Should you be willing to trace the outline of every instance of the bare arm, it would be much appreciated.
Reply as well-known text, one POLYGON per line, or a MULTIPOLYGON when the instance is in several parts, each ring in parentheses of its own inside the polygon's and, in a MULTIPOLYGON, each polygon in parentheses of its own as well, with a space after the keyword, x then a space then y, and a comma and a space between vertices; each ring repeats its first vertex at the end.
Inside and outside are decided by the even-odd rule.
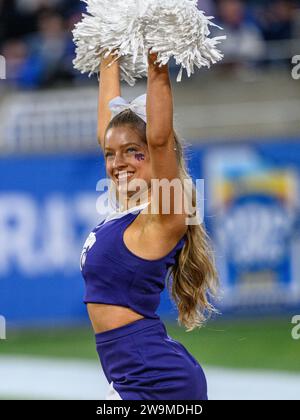
POLYGON ((169 76, 169 69, 167 64, 161 67, 154 65, 157 54, 149 54, 148 59, 149 66, 148 69, 147 104, 147 139, 150 146, 162 145, 173 139, 173 101, 171 84, 169 76))
MULTIPOLYGON (((167 179, 171 184, 174 180, 180 182, 179 178, 180 174, 176 151, 174 150, 175 142, 173 124, 173 102, 171 82, 169 76, 169 70, 167 65, 160 68, 154 64, 156 57, 150 54, 149 59, 147 96, 147 140, 151 163, 152 173, 152 178, 160 180, 167 179)), ((155 204, 158 214, 156 218, 160 225, 169 230, 172 235, 177 235, 181 236, 186 231, 185 216, 184 212, 177 214, 175 203, 183 202, 183 191, 181 187, 175 192, 172 187, 170 191, 170 196, 163 196, 163 191, 160 189, 158 198, 159 202, 155 204), (163 200, 170 200, 170 212, 166 214, 163 209, 163 200)))
POLYGON ((120 77, 119 61, 114 62, 110 67, 106 67, 112 61, 113 57, 111 55, 102 61, 100 68, 99 96, 98 105, 98 141, 104 153, 104 137, 106 129, 111 119, 111 113, 109 107, 109 102, 117 96, 121 96, 120 77))

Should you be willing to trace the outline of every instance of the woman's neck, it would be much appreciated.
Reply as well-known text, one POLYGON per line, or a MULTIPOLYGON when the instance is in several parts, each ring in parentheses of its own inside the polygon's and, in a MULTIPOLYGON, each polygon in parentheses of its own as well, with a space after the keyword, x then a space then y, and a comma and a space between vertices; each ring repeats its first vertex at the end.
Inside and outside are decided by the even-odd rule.
POLYGON ((125 199, 120 201, 119 202, 119 211, 123 212, 131 209, 137 207, 141 207, 150 203, 151 199, 151 191, 147 191, 149 192, 143 194, 139 197, 134 199, 134 200, 129 197, 125 197, 125 199))

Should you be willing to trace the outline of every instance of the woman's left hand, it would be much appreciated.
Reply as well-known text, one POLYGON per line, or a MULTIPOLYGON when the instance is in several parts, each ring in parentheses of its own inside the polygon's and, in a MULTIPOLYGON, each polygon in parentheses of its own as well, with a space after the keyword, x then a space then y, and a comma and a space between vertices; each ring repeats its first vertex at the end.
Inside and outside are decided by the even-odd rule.
POLYGON ((151 49, 149 49, 148 52, 148 64, 151 65, 155 65, 155 61, 156 62, 158 57, 158 53, 154 52, 156 53, 150 53, 151 49))

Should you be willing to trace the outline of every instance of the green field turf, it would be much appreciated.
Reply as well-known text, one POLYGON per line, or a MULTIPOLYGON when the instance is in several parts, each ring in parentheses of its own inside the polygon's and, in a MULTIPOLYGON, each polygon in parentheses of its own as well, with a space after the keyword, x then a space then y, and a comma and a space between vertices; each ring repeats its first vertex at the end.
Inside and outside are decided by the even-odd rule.
MULTIPOLYGON (((205 328, 187 333, 184 328, 180 328, 173 323, 165 323, 170 336, 184 344, 200 363, 206 365, 239 368, 264 369, 300 372, 300 340, 293 340, 291 334, 292 327, 290 316, 286 318, 276 319, 232 321, 209 321, 205 328)), ((6 340, 0 340, 0 354, 15 355, 26 355, 44 357, 86 359, 98 361, 98 356, 95 349, 93 331, 89 328, 44 330, 8 331, 6 340)))

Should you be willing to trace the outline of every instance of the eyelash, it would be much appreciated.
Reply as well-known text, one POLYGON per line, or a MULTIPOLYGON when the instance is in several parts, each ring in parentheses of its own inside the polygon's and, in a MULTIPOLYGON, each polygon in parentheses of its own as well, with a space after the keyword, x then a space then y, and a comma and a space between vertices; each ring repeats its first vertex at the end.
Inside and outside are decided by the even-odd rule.
MULTIPOLYGON (((134 147, 130 147, 126 149, 126 153, 128 150, 132 150, 136 152, 137 152, 137 148, 136 150, 134 147)), ((105 154, 105 157, 108 157, 110 153, 111 152, 109 152, 105 154)))

